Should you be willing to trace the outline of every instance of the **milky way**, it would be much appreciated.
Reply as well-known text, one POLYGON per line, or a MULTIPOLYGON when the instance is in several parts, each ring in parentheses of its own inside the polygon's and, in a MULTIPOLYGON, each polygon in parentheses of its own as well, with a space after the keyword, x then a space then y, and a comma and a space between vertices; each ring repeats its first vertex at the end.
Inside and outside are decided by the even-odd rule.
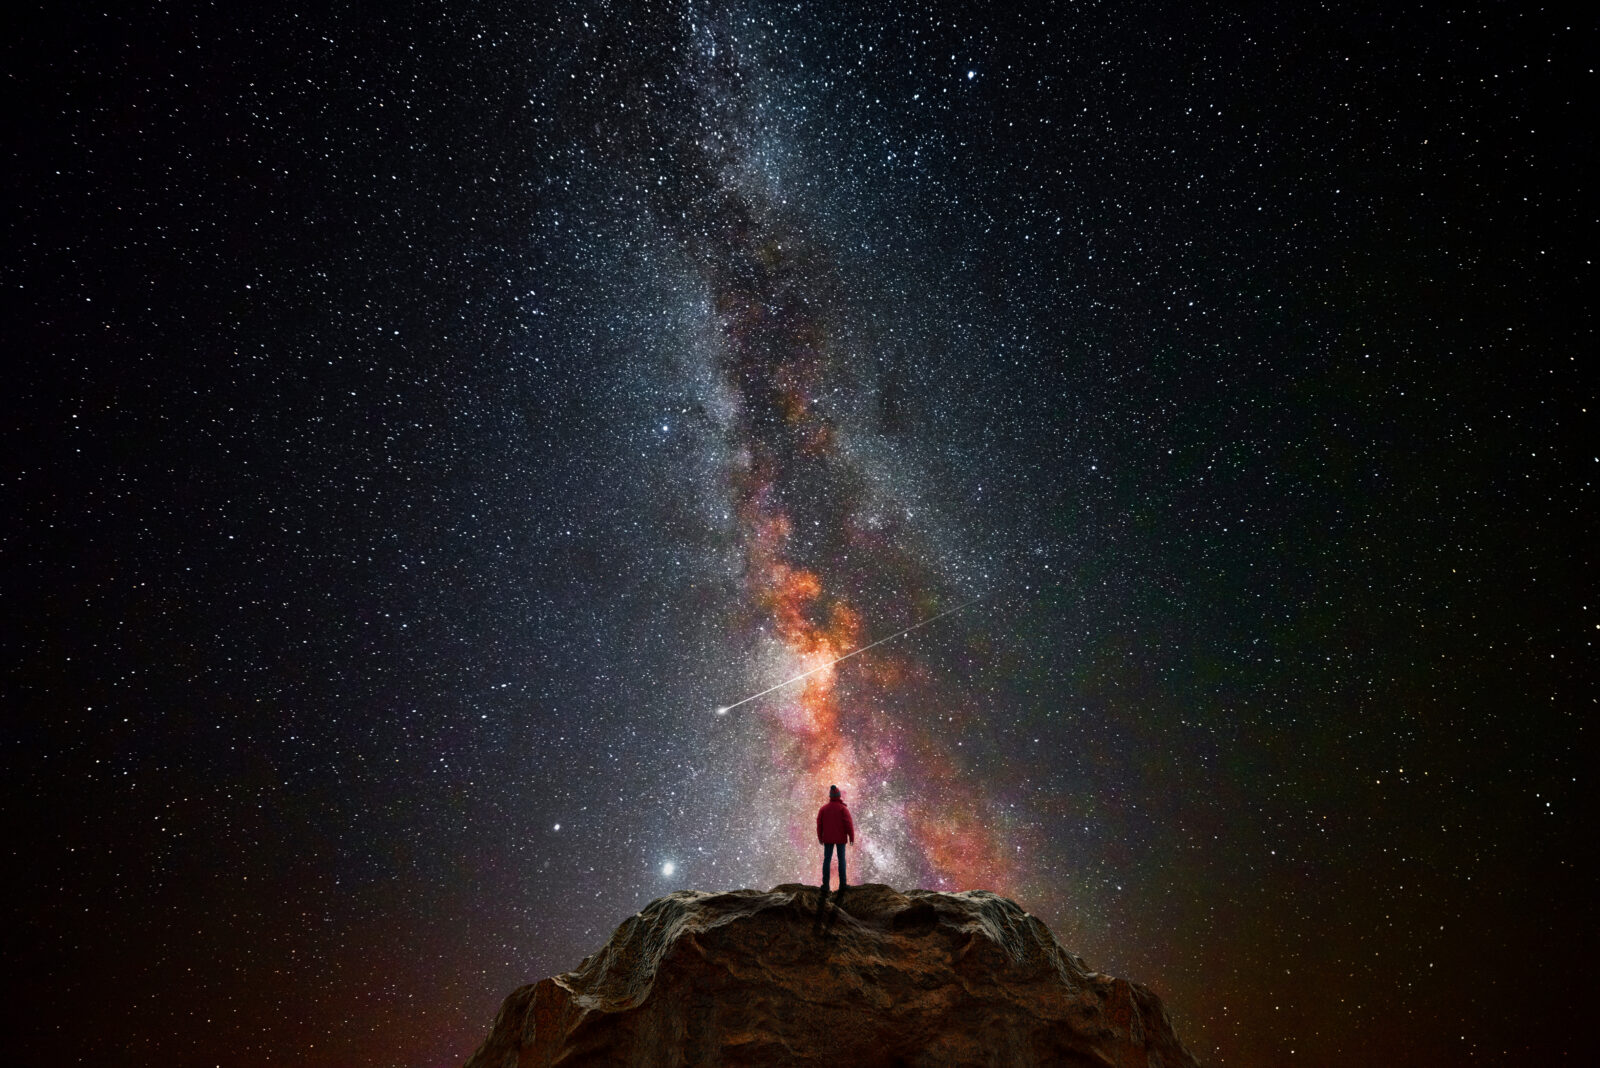
POLYGON ((1594 483, 1590 29, 1524 9, 1241 12, 1192 4, 1012 7, 561 1, 386 10, 49 12, 8 41, 7 263, 6 806, 14 908, 3 963, 22 983, 1 1052, 6 1063, 434 1065, 464 1061, 510 989, 576 965, 621 921, 663 893, 819 880, 812 819, 831 782, 844 788, 859 830, 850 879, 1009 894, 1097 968, 1154 987, 1195 1051, 1222 1065, 1554 1063, 1570 1058, 1593 935, 1592 842, 1577 815, 1591 791, 1594 483))
MULTIPOLYGON (((856 387, 846 370, 875 356, 841 331, 842 282, 824 246, 782 202, 783 180, 760 182, 750 159, 760 79, 750 76, 733 34, 690 15, 682 80, 690 87, 689 129, 655 148, 683 178, 652 200, 653 213, 682 245, 705 287, 710 329, 707 354, 724 386, 726 463, 740 560, 744 623, 772 648, 752 647, 752 663, 806 675, 801 686, 752 710, 763 719, 740 760, 745 807, 760 816, 744 835, 761 844, 773 882, 805 870, 795 862, 811 839, 810 810, 835 783, 856 803, 863 831, 856 878, 941 887, 987 884, 1013 891, 1016 836, 991 790, 963 770, 946 739, 967 730, 968 703, 942 691, 950 675, 900 647, 832 667, 868 642, 868 624, 880 635, 914 626, 931 612, 948 612, 954 577, 939 575, 913 538, 914 524, 885 522, 901 506, 891 495, 875 491, 852 455, 851 440, 876 428, 852 425, 837 396, 856 387)), ((647 114, 645 123, 667 127, 684 116, 647 114)), ((632 144, 632 158, 651 154, 632 144)))

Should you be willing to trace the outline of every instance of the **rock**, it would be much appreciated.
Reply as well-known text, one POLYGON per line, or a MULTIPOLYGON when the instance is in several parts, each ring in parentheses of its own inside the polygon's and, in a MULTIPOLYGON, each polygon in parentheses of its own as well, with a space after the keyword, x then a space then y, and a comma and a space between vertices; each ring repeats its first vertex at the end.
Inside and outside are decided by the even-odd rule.
POLYGON ((785 883, 766 893, 748 889, 722 893, 680 891, 655 901, 619 926, 604 947, 573 971, 518 989, 505 1001, 484 1044, 467 1062, 467 1068, 720 1065, 1093 1066, 1176 1068, 1198 1063, 1180 1043, 1157 996, 1139 984, 1098 974, 1061 947, 1047 927, 1010 900, 982 890, 948 893, 865 884, 819 910, 817 888, 785 883))

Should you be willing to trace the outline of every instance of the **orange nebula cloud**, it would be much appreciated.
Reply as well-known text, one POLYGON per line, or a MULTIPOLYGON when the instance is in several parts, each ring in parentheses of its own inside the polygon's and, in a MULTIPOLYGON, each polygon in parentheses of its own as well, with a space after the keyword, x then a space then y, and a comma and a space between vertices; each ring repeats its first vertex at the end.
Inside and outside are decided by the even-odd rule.
POLYGON ((945 706, 961 698, 939 683, 942 676, 911 656, 870 656, 838 662, 870 641, 865 605, 880 624, 932 615, 939 608, 938 583, 896 520, 888 522, 870 505, 864 478, 843 450, 826 399, 838 394, 842 366, 827 316, 830 272, 821 249, 784 227, 780 212, 727 188, 716 202, 715 225, 697 231, 691 243, 711 285, 720 331, 723 378, 734 396, 732 489, 748 605, 805 677, 766 707, 773 753, 796 801, 832 782, 864 789, 865 781, 883 782, 891 769, 898 777, 892 791, 915 798, 904 804, 905 833, 918 849, 917 874, 945 885, 1001 887, 1012 881, 998 828, 988 827, 987 792, 963 783, 961 768, 942 738, 952 722, 945 706))

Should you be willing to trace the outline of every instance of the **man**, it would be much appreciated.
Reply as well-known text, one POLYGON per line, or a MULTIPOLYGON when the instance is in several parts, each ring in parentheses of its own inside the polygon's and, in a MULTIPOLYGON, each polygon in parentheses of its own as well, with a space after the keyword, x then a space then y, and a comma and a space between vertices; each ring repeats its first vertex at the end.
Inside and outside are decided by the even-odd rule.
POLYGON ((829 789, 829 801, 820 808, 817 817, 817 839, 824 847, 824 856, 821 895, 826 899, 833 853, 837 849, 839 873, 838 893, 841 898, 846 888, 846 864, 845 843, 854 843, 854 829, 851 815, 838 787, 832 784, 829 789))

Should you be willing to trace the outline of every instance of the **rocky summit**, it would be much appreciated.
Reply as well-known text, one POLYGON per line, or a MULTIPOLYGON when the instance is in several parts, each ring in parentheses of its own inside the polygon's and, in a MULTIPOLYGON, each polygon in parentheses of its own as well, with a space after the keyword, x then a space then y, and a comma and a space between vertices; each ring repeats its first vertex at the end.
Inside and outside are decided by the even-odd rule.
POLYGON ((467 1062, 467 1068, 720 1065, 1095 1066, 1174 1068, 1198 1063, 1177 1038, 1159 998, 1139 984, 1095 972, 1060 945, 1045 925, 1008 899, 983 890, 948 893, 866 884, 822 901, 817 887, 786 883, 766 892, 748 889, 721 893, 682 890, 657 900, 619 926, 606 944, 572 971, 516 990, 502 1005, 487 1040, 467 1062))

